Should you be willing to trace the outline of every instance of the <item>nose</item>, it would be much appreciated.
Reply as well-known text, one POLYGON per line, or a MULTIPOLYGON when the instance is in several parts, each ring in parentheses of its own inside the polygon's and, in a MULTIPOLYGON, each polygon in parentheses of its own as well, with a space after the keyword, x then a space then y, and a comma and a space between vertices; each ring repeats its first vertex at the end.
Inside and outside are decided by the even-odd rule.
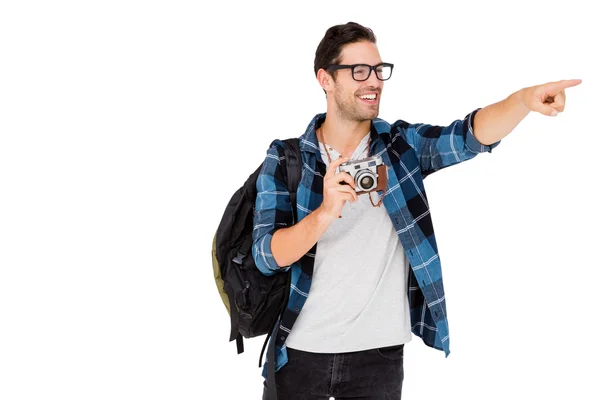
POLYGON ((379 89, 383 87, 383 81, 382 81, 377 78, 376 71, 372 69, 369 77, 365 82, 368 86, 379 89))

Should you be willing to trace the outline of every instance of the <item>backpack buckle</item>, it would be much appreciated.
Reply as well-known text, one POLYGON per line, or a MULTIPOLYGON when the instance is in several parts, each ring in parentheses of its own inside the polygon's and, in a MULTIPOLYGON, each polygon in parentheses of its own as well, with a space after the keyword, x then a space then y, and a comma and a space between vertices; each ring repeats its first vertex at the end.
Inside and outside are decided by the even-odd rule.
POLYGON ((246 255, 238 251, 237 255, 233 259, 232 261, 237 264, 241 266, 246 255))

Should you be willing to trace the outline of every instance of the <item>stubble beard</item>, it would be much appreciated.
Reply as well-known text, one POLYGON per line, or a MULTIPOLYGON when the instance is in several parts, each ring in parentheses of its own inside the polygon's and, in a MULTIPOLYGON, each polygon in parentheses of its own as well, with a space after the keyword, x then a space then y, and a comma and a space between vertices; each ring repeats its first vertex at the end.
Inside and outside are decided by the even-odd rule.
POLYGON ((372 108, 368 110, 363 109, 360 104, 354 93, 344 95, 339 89, 335 91, 334 99, 341 118, 348 121, 358 122, 369 121, 377 117, 379 113, 379 103, 377 103, 376 108, 372 108))

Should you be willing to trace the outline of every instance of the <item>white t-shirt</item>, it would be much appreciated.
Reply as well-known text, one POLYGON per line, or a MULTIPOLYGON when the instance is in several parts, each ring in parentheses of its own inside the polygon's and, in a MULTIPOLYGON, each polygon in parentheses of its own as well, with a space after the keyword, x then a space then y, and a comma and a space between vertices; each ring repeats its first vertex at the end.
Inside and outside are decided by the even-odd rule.
MULTIPOLYGON (((409 305, 407 296, 408 260, 384 205, 373 207, 367 194, 359 195, 357 203, 345 203, 341 218, 334 221, 318 242, 310 293, 286 341, 286 347, 310 352, 327 353, 339 353, 357 351, 406 343, 411 340, 409 305)), ((352 155, 351 160, 367 158, 368 133, 352 155)), ((328 165, 328 159, 324 146, 320 143, 322 160, 328 165)), ((340 156, 339 152, 327 147, 333 161, 340 156)), ((377 204, 379 197, 377 193, 371 193, 373 203, 377 204)))

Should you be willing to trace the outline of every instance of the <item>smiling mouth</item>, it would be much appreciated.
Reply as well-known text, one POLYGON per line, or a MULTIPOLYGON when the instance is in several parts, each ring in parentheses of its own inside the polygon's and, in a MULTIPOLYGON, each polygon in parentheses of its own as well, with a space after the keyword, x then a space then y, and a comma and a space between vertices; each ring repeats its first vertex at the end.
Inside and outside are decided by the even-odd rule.
POLYGON ((378 94, 364 94, 366 95, 357 96, 359 99, 368 104, 375 104, 378 102, 379 96, 378 94))

